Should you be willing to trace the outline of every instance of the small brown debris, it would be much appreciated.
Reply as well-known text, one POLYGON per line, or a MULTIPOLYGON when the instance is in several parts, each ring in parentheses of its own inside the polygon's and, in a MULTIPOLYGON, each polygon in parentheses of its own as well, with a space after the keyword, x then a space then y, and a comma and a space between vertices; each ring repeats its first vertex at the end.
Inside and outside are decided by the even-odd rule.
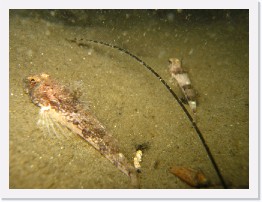
POLYGON ((195 170, 193 169, 180 166, 172 166, 174 167, 170 168, 170 172, 189 185, 196 188, 206 187, 209 185, 209 181, 208 180, 204 174, 201 170, 195 170))

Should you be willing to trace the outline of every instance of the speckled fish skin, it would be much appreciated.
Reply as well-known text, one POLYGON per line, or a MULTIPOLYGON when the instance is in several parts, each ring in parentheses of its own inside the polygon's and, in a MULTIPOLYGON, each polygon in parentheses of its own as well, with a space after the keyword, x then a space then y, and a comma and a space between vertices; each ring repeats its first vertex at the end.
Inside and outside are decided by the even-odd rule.
POLYGON ((42 109, 46 109, 53 119, 54 119, 71 130, 72 132, 77 134, 89 143, 103 155, 114 164, 117 168, 130 177, 133 188, 138 188, 138 184, 137 173, 134 167, 128 162, 126 158, 123 154, 119 152, 116 141, 112 138, 111 134, 107 132, 105 128, 92 113, 90 110, 85 109, 80 103, 77 97, 65 87, 52 80, 48 74, 42 73, 42 74, 30 76, 24 79, 26 91, 29 95, 33 103, 42 109))

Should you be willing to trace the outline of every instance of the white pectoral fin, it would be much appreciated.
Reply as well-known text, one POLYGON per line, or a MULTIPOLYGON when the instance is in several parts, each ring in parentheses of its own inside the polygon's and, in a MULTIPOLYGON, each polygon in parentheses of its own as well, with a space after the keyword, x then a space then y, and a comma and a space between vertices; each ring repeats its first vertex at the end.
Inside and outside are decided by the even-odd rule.
POLYGON ((189 105, 193 112, 194 113, 196 113, 196 101, 188 101, 189 105))
POLYGON ((187 74, 185 73, 181 73, 183 74, 176 74, 174 77, 178 83, 180 87, 182 87, 186 85, 190 85, 191 83, 189 78, 187 74))

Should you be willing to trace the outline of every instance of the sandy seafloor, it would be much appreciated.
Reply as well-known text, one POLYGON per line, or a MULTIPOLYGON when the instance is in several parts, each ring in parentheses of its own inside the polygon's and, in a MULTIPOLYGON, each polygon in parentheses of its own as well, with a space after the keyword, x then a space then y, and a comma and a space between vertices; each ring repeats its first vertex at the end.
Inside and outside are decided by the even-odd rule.
POLYGON ((129 179, 97 151, 83 140, 65 129, 58 130, 61 136, 57 137, 38 125, 39 110, 31 101, 23 89, 23 79, 29 75, 45 72, 71 89, 82 92, 81 101, 91 109, 117 140, 122 153, 132 162, 136 145, 146 143, 150 146, 143 154, 140 178, 141 188, 171 189, 192 188, 169 172, 169 168, 176 165, 202 170, 210 181, 210 188, 223 188, 216 172, 197 134, 186 115, 172 95, 156 77, 142 65, 129 56, 117 50, 97 44, 87 43, 88 47, 80 47, 73 43, 69 43, 66 39, 81 38, 102 41, 127 49, 149 65, 167 82, 178 95, 182 97, 179 87, 170 78, 167 60, 171 57, 183 58, 183 63, 198 94, 197 123, 216 162, 228 188, 249 188, 249 147, 248 116, 249 104, 248 79, 249 75, 248 56, 248 11, 234 11, 206 12, 206 17, 202 11, 142 11, 114 11, 70 12, 46 11, 42 13, 34 11, 14 11, 10 12, 10 133, 10 188, 19 189, 46 188, 50 189, 61 188, 77 189, 84 188, 131 188, 129 179))

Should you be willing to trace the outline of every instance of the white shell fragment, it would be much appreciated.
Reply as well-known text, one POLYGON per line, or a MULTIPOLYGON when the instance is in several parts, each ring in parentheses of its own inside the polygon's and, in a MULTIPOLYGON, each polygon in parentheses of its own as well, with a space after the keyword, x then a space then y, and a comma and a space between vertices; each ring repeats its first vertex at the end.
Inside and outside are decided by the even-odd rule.
POLYGON ((140 172, 141 167, 140 163, 142 160, 142 151, 141 150, 137 150, 136 153, 135 157, 134 158, 134 166, 138 172, 139 170, 140 172))

